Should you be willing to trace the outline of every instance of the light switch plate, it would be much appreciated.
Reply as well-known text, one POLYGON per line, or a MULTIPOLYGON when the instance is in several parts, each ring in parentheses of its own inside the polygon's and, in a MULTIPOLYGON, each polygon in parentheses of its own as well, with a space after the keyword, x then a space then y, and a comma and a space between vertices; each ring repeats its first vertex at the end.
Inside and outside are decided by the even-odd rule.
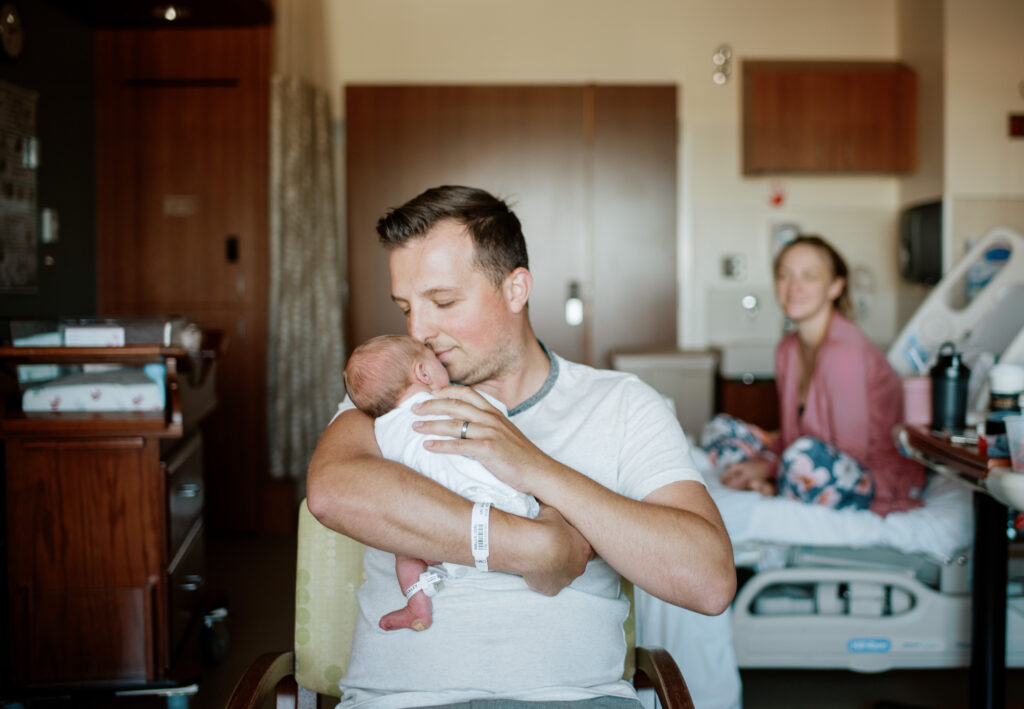
POLYGON ((56 243, 59 238, 59 220, 57 210, 52 208, 43 208, 40 213, 40 239, 41 243, 46 244, 56 243))
POLYGON ((737 280, 743 280, 746 276, 746 260, 744 254, 729 254, 722 257, 722 275, 726 278, 737 280))

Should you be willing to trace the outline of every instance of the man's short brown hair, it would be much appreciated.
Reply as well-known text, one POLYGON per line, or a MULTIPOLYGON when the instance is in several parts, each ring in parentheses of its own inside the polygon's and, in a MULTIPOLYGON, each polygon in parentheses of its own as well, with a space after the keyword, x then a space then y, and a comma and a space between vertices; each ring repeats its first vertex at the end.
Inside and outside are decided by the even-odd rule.
POLYGON ((410 240, 422 237, 441 221, 451 220, 464 226, 475 246, 475 263, 497 288, 508 274, 520 267, 529 268, 527 250, 519 220, 507 203, 480 189, 462 186, 445 185, 429 189, 381 217, 376 226, 382 245, 389 249, 401 247, 410 240))

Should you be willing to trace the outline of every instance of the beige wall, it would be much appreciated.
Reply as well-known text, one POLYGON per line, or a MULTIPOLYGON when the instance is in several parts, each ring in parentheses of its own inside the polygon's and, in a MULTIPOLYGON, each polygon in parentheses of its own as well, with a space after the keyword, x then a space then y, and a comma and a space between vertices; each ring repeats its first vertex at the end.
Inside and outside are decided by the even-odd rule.
MULTIPOLYGON (((901 201, 905 204, 941 196, 945 197, 945 265, 948 270, 964 253, 968 241, 1002 225, 1024 232, 1024 140, 1007 137, 1008 113, 1024 111, 1024 88, 1020 83, 1024 74, 1024 4, 1016 0, 984 0, 972 3, 955 0, 939 3, 929 0, 899 0, 900 56, 917 70, 919 78, 919 170, 901 181, 901 201)), ((903 285, 899 286, 897 319, 904 322, 929 292, 926 288, 903 285)))
POLYGON ((901 60, 913 68, 917 75, 918 87, 918 130, 917 141, 918 165, 916 171, 900 180, 900 204, 911 204, 941 198, 944 188, 945 90, 944 53, 945 33, 943 4, 934 0, 899 0, 897 19, 899 34, 899 55, 901 60))
MULTIPOLYGON (((941 199, 944 193, 945 87, 944 54, 945 38, 944 5, 936 0, 899 0, 897 19, 900 59, 916 71, 918 82, 918 132, 917 139, 918 167, 913 173, 900 179, 900 207, 941 199)), ((928 286, 897 281, 895 321, 899 324, 907 322, 932 289, 928 286)))
MULTIPOLYGON (((931 108, 938 102, 934 50, 925 31, 911 42, 900 12, 927 18, 927 6, 941 7, 941 0, 643 0, 625 4, 619 0, 430 0, 278 0, 277 66, 317 81, 331 92, 336 117, 343 121, 342 86, 347 83, 553 83, 675 82, 680 88, 679 216, 680 345, 703 348, 712 333, 716 343, 773 337, 778 325, 770 311, 755 328, 721 328, 709 304, 720 304, 722 291, 769 293, 770 229, 774 223, 792 222, 833 239, 858 271, 865 330, 880 343, 893 339, 899 327, 895 245, 897 213, 903 201, 938 188, 941 161, 930 146, 922 164, 927 170, 917 182, 887 176, 747 178, 740 175, 740 61, 750 58, 898 59, 902 45, 916 46, 914 58, 928 68, 923 88, 931 108), (711 56, 721 42, 733 49, 733 80, 723 87, 713 84, 711 56), (728 253, 746 256, 748 277, 743 281, 728 281, 720 275, 720 259, 728 253), (788 197, 780 209, 769 206, 769 193, 779 186, 788 197)), ((1004 17, 1021 0, 984 0, 960 4, 974 8, 995 3, 1004 17)), ((940 127, 930 126, 922 138, 931 146, 940 127)), ((1007 167, 985 182, 1001 181, 1007 167)))
POLYGON ((1024 3, 1019 0, 985 0, 979 3, 948 0, 947 7, 946 73, 947 77, 946 106, 947 122, 946 149, 946 188, 954 196, 1024 195, 1024 140, 1007 138, 1007 121, 1009 112, 1024 112, 1024 98, 1020 84, 1024 79, 1024 3))
POLYGON ((975 4, 947 0, 946 85, 945 187, 950 203, 949 247, 955 257, 962 254, 967 240, 999 224, 1006 225, 1024 233, 1024 139, 1007 137, 1008 116, 1011 112, 1024 113, 1024 22, 1024 3, 1019 0, 983 0, 981 12, 975 4))

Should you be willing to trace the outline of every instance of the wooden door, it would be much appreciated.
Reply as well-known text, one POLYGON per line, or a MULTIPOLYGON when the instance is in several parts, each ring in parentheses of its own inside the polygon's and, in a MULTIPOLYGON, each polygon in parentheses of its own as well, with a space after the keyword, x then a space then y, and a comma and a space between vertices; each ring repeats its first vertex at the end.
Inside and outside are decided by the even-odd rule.
POLYGON ((599 86, 593 88, 593 140, 592 267, 590 351, 586 361, 600 367, 611 366, 611 351, 672 348, 677 345, 676 190, 677 139, 676 94, 674 86, 599 86))
POLYGON ((427 188, 443 184, 466 184, 482 188, 509 201, 523 224, 535 284, 530 307, 531 320, 540 339, 565 358, 607 366, 612 348, 674 345, 676 340, 675 227, 675 87, 511 86, 349 86, 346 91, 347 123, 347 196, 350 299, 347 341, 351 347, 376 334, 404 331, 404 320, 391 302, 386 253, 377 243, 374 227, 379 216, 427 188), (584 324, 572 327, 564 319, 564 305, 571 283, 579 283, 587 306, 584 324))
MULTIPOLYGON (((99 309, 102 314, 183 314, 224 333, 222 357, 218 369, 218 408, 205 427, 209 525, 213 530, 256 531, 266 511, 269 489, 265 411, 267 290, 270 29, 252 28, 180 30, 114 30, 97 32, 97 192, 99 309)), ((282 504, 293 505, 285 494, 282 504)))
MULTIPOLYGON (((391 301, 387 254, 378 244, 374 225, 382 214, 429 187, 444 184, 465 184, 483 188, 511 202, 524 227, 535 284, 533 303, 562 303, 568 279, 585 280, 584 265, 579 257, 584 247, 584 184, 585 148, 583 131, 582 88, 550 87, 392 87, 349 87, 346 94, 350 287, 351 305, 348 342, 352 347, 376 334, 405 331, 404 319, 391 301), (573 265, 564 276, 560 271, 567 264, 573 265)), ((565 324, 561 308, 531 307, 531 319, 542 340, 566 357, 582 359, 583 343, 581 332, 565 324)))
POLYGON ((256 138, 239 125, 238 114, 245 109, 238 85, 193 86, 189 84, 169 88, 156 84, 129 87, 136 121, 134 159, 138 202, 135 206, 136 237, 134 241, 136 269, 120 272, 137 306, 225 308, 243 307, 251 300, 248 291, 258 282, 256 250, 260 245, 257 235, 264 218, 249 201, 256 190, 266 185, 266 173, 260 174, 249 152, 256 138))

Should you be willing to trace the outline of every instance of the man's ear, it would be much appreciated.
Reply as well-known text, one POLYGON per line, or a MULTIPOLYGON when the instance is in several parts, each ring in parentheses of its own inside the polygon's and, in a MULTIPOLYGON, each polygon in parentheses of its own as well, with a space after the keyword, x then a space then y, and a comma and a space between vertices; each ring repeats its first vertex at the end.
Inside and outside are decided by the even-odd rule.
POLYGON ((505 278, 503 285, 503 292, 511 310, 516 313, 522 312, 526 307, 532 288, 532 274, 526 268, 518 267, 505 278))

